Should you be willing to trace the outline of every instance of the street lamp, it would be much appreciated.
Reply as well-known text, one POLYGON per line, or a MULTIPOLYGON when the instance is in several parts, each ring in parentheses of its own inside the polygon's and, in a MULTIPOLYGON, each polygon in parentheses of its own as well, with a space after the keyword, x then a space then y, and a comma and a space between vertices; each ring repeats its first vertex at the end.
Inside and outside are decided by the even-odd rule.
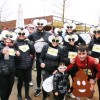
POLYGON ((63 0, 63 8, 62 19, 63 25, 64 23, 64 18, 65 10, 65 6, 66 0, 63 0))

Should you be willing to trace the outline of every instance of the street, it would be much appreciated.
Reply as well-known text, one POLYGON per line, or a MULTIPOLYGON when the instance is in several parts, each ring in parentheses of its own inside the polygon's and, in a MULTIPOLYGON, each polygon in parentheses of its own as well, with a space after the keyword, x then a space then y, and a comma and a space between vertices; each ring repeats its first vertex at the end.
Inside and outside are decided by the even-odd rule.
MULTIPOLYGON (((42 92, 40 96, 36 97, 34 97, 34 93, 36 88, 36 80, 35 82, 36 78, 36 71, 32 71, 33 78, 32 76, 33 80, 34 86, 30 87, 30 95, 32 99, 33 100, 42 100, 42 92)), ((9 100, 18 100, 17 97, 17 80, 15 80, 15 81, 12 92, 10 96, 9 100)), ((92 100, 99 100, 98 97, 98 93, 97 86, 95 86, 95 92, 92 100)), ((25 95, 24 88, 23 86, 22 93, 23 100, 25 100, 25 96, 24 98, 25 95)), ((49 100, 53 100, 53 98, 52 93, 51 93, 48 99, 49 100)), ((66 96, 66 100, 76 100, 74 99, 73 99, 68 96, 66 96)), ((86 98, 81 98, 81 100, 86 100, 86 98)))

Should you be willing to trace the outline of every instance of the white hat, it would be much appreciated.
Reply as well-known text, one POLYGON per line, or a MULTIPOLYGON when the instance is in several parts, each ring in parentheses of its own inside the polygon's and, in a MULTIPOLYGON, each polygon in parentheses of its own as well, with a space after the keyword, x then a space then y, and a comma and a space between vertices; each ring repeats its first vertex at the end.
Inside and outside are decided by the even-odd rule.
POLYGON ((59 43, 63 42, 62 41, 62 37, 61 36, 57 36, 51 35, 48 37, 49 42, 52 43, 53 38, 55 40, 59 40, 58 44, 59 43))
POLYGON ((3 30, 1 33, 2 38, 7 39, 5 38, 9 38, 14 41, 15 40, 17 39, 17 36, 15 32, 11 32, 7 30, 3 30))
POLYGON ((26 38, 29 34, 29 31, 27 29, 23 28, 21 29, 22 28, 17 28, 15 31, 15 32, 17 35, 18 37, 18 33, 25 33, 26 38))
POLYGON ((49 77, 50 78, 45 79, 42 85, 43 89, 47 92, 51 92, 53 89, 53 75, 49 77))
POLYGON ((37 26, 39 25, 37 24, 42 24, 42 26, 46 26, 47 25, 47 21, 44 19, 35 19, 33 22, 34 25, 37 26))
POLYGON ((97 31, 97 28, 95 27, 91 27, 90 29, 90 33, 94 33, 92 32, 97 31))
POLYGON ((73 31, 76 27, 77 26, 73 23, 71 22, 67 22, 69 23, 66 23, 63 25, 64 29, 68 30, 67 29, 69 28, 66 27, 72 27, 73 31))
POLYGON ((65 41, 68 42, 70 41, 67 39, 74 39, 75 43, 78 39, 78 36, 74 34, 75 35, 66 35, 64 38, 65 41))
POLYGON ((59 32, 65 33, 67 31, 63 28, 56 28, 55 27, 54 32, 57 36, 59 32))
POLYGON ((100 32, 100 26, 99 26, 95 29, 98 31, 99 30, 100 32))

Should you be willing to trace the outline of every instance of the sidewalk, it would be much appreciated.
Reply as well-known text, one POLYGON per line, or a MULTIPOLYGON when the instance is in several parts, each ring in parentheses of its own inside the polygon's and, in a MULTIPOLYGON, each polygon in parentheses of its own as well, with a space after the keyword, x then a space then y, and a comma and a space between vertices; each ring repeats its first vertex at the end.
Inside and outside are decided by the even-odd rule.
MULTIPOLYGON (((33 76, 33 78, 32 76, 33 80, 34 86, 30 87, 30 95, 32 99, 33 100, 42 100, 42 93, 40 96, 36 97, 34 97, 34 93, 36 88, 36 71, 34 71, 32 72, 33 76)), ((18 100, 17 97, 17 80, 15 80, 15 81, 11 95, 9 99, 10 100, 18 100)), ((98 100, 98 93, 97 86, 95 86, 95 91, 94 95, 93 100, 98 100)), ((22 94, 23 100, 25 100, 24 96, 25 92, 24 91, 24 87, 22 90, 22 94)), ((66 97, 66 100, 76 100, 69 97, 66 97)), ((49 100, 53 100, 53 97, 51 92, 51 96, 50 94, 49 100)), ((83 100, 87 100, 84 98, 80 99, 83 100)))

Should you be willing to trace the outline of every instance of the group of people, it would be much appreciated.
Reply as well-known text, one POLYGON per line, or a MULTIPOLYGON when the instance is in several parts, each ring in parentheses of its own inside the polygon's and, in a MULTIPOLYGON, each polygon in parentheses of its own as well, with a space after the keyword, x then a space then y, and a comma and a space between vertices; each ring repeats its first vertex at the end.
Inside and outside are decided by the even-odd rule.
MULTIPOLYGON (((24 28, 18 28, 13 32, 6 30, 2 31, 1 34, 2 39, 0 42, 0 84, 1 100, 8 100, 11 93, 14 82, 14 76, 18 77, 17 90, 17 96, 18 100, 22 100, 22 87, 24 82, 25 90, 25 99, 28 100, 32 100, 30 96, 29 95, 29 84, 32 80, 32 67, 34 59, 35 56, 36 58, 36 70, 37 68, 36 82, 37 88, 35 94, 34 92, 34 96, 38 97, 42 91, 43 96, 42 100, 47 100, 49 93, 42 87, 41 83, 43 77, 43 82, 48 78, 53 75, 53 91, 54 99, 57 100, 63 100, 66 94, 70 94, 72 95, 74 89, 73 85, 70 84, 70 80, 69 75, 71 76, 72 80, 73 80, 79 70, 82 69, 88 78, 88 82, 89 82, 91 86, 90 87, 91 93, 92 95, 87 97, 88 100, 92 100, 93 94, 95 90, 94 87, 96 81, 97 81, 99 94, 99 100, 100 100, 100 67, 100 62, 99 64, 100 56, 100 41, 100 28, 96 27, 93 31, 94 35, 89 44, 86 44, 86 43, 78 33, 77 35, 75 30, 76 26, 73 22, 67 23, 64 24, 64 30, 62 29, 57 29, 56 31, 50 32, 43 29, 47 25, 47 21, 44 19, 35 19, 32 26, 24 28), (63 32, 65 32, 65 34, 63 37, 63 32)), ((80 96, 75 95, 76 100, 80 100, 80 96)), ((78 79, 78 83, 80 84, 80 79, 78 79)))

